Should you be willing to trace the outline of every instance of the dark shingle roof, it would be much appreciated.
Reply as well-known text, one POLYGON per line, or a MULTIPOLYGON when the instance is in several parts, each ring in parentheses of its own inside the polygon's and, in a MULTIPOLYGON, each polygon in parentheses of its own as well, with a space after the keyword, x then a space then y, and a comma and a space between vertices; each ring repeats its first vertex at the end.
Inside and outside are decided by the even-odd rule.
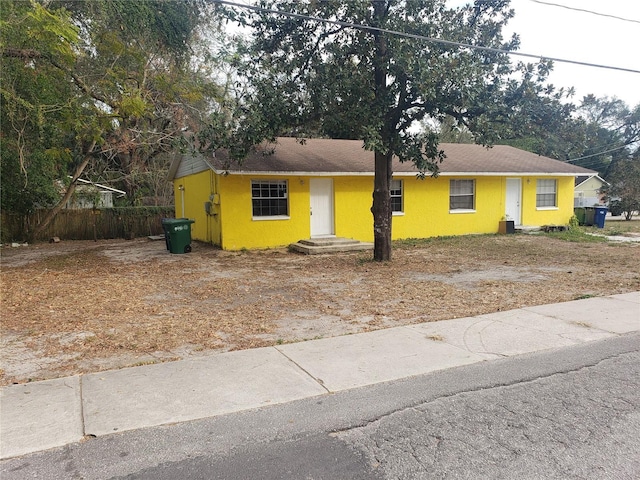
MULTIPOLYGON (((228 157, 224 151, 219 151, 211 163, 217 171, 226 171, 232 174, 278 173, 362 175, 374 175, 374 153, 363 148, 363 142, 358 140, 308 139, 301 145, 295 138, 279 137, 275 145, 271 144, 261 145, 240 164, 228 163, 228 157)), ((594 175, 594 171, 532 153, 509 146, 499 145, 489 148, 473 144, 440 144, 439 148, 445 152, 446 157, 440 166, 440 175, 455 175, 528 174, 564 175, 594 175)), ((394 157, 393 174, 417 174, 417 169, 409 162, 401 163, 394 157)))
POLYGON ((577 186, 586 181, 593 176, 591 175, 580 175, 575 177, 575 186, 577 186))

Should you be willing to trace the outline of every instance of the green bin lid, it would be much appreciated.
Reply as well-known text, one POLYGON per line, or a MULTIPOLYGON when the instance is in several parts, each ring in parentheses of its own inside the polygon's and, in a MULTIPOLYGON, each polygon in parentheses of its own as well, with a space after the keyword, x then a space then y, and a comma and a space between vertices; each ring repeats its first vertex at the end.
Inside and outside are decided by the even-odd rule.
POLYGON ((195 223, 195 220, 193 220, 186 218, 175 219, 169 218, 163 218, 161 223, 168 225, 179 225, 195 223))

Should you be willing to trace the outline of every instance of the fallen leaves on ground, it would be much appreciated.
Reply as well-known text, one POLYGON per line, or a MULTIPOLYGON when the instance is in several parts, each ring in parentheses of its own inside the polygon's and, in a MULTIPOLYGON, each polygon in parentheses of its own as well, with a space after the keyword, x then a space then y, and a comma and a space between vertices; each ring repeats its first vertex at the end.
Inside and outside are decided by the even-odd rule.
POLYGON ((546 235, 485 236, 443 238, 397 244, 391 262, 372 262, 370 253, 304 256, 281 249, 245 252, 225 252, 203 244, 195 244, 191 254, 170 255, 162 242, 143 240, 46 244, 2 250, 2 384, 55 377, 138 364, 178 359, 207 353, 250 348, 379 329, 400 325, 470 316, 529 306, 640 290, 639 244, 573 243, 546 235))

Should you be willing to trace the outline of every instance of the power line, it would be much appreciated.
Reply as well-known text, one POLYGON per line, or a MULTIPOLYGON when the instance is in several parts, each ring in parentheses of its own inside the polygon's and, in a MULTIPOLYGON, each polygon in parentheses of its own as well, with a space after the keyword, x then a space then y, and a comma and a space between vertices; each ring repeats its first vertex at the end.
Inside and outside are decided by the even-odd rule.
POLYGON ((590 158, 602 155, 620 150, 625 148, 629 145, 623 145, 612 149, 608 150, 597 153, 584 156, 572 159, 565 161, 568 163, 579 161, 590 158))
MULTIPOLYGON (((581 162, 578 164, 571 164, 573 165, 595 170, 599 170, 604 167, 605 169, 609 164, 610 159, 606 159, 598 160, 594 159, 585 162, 581 162)), ((569 163, 574 160, 566 161, 564 162, 569 163)))
POLYGON ((560 4, 538 0, 530 0, 531 2, 549 6, 553 6, 575 11, 577 11, 614 19, 624 21, 640 24, 640 20, 631 19, 614 15, 597 12, 591 10, 578 8, 560 4))
POLYGON ((495 53, 503 53, 509 55, 530 58, 551 60, 555 62, 572 64, 598 68, 614 70, 640 74, 640 70, 621 67, 610 66, 579 61, 525 53, 489 47, 485 47, 419 35, 375 27, 351 23, 338 20, 332 20, 285 11, 269 9, 261 7, 243 4, 225 0, 213 0, 214 3, 249 9, 257 12, 274 14, 307 20, 311 20, 345 27, 391 34, 394 35, 448 45, 495 53))

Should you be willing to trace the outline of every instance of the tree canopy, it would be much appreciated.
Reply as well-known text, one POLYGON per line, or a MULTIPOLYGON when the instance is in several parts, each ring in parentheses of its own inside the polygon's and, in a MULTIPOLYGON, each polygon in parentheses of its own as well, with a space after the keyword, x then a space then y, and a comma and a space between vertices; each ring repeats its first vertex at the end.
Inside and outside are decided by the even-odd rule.
POLYGON ((587 95, 577 102, 567 96, 544 105, 539 105, 547 98, 537 102, 531 102, 531 107, 522 120, 530 126, 505 139, 505 143, 543 155, 595 170, 605 179, 610 175, 618 162, 632 157, 640 147, 640 104, 632 109, 620 99, 587 95), (541 118, 535 113, 544 107, 549 113, 541 118))
POLYGON ((626 220, 630 220, 640 209, 640 155, 636 154, 634 158, 621 160, 616 163, 607 179, 608 184, 602 189, 610 203, 624 213, 626 220))
POLYGON ((251 29, 251 42, 240 52, 244 61, 238 62, 239 72, 248 82, 244 122, 239 125, 240 143, 218 138, 218 144, 228 141, 241 155, 247 147, 237 147, 241 142, 272 139, 279 135, 322 136, 363 140, 365 148, 375 152, 375 180, 372 211, 374 220, 375 260, 389 260, 391 255, 391 213, 389 189, 392 157, 411 162, 424 174, 436 174, 444 154, 438 147, 438 134, 416 132, 413 127, 426 117, 438 121, 448 118, 470 130, 478 143, 491 144, 517 128, 512 115, 528 98, 539 94, 550 67, 549 63, 512 65, 505 51, 516 49, 519 43, 518 37, 504 38, 501 30, 513 15, 507 0, 485 0, 457 8, 448 8, 444 0, 373 0, 364 2, 263 0, 255 11, 234 11, 232 15, 251 29), (442 43, 428 39, 439 39, 454 43, 442 43), (296 15, 274 14, 273 10, 296 15))
POLYGON ((199 34, 212 34, 216 28, 202 29, 203 25, 212 25, 212 18, 204 3, 197 0, 164 1, 158 0, 100 0, 85 2, 59 0, 47 2, 6 1, 1 4, 0 51, 3 65, 2 100, 2 208, 21 213, 56 203, 59 209, 73 192, 76 180, 90 164, 97 180, 115 182, 128 193, 132 203, 137 197, 142 175, 157 156, 174 150, 189 141, 206 119, 220 92, 213 77, 193 59, 193 48, 199 34), (73 177, 62 199, 56 191, 55 181, 67 179, 67 175, 73 177))
POLYGON ((485 0, 450 9, 444 0, 364 0, 359 2, 264 0, 252 9, 212 6, 210 0, 95 0, 87 3, 70 0, 0 1, 0 57, 3 71, 0 95, 1 202, 3 210, 22 213, 53 205, 52 216, 72 194, 79 175, 126 190, 133 205, 162 182, 165 154, 184 148, 227 149, 239 160, 256 144, 282 135, 360 139, 375 158, 375 181, 372 206, 376 260, 385 260, 391 257, 391 213, 389 189, 392 156, 414 163, 423 175, 436 175, 444 154, 438 146, 439 141, 473 141, 484 144, 505 143, 598 170, 603 177, 612 176, 618 163, 637 156, 640 140, 640 106, 631 109, 620 100, 587 96, 579 103, 571 102, 572 91, 546 84, 551 62, 513 63, 506 52, 519 48, 519 37, 504 38, 502 30, 513 15, 508 0, 485 0), (248 43, 233 39, 235 50, 222 36, 219 12, 245 26, 251 34, 248 43), (437 128, 416 128, 420 123, 437 128), (61 193, 59 181, 67 181, 61 193))
POLYGON ((53 180, 61 175, 73 162, 70 145, 75 140, 68 137, 68 126, 77 120, 82 122, 83 107, 74 98, 74 89, 64 71, 73 65, 75 56, 74 47, 79 39, 79 33, 66 12, 50 12, 40 5, 23 2, 1 2, 0 47, 2 51, 1 117, 2 207, 10 211, 25 212, 32 210, 36 204, 50 204, 56 200, 57 194, 53 180))

